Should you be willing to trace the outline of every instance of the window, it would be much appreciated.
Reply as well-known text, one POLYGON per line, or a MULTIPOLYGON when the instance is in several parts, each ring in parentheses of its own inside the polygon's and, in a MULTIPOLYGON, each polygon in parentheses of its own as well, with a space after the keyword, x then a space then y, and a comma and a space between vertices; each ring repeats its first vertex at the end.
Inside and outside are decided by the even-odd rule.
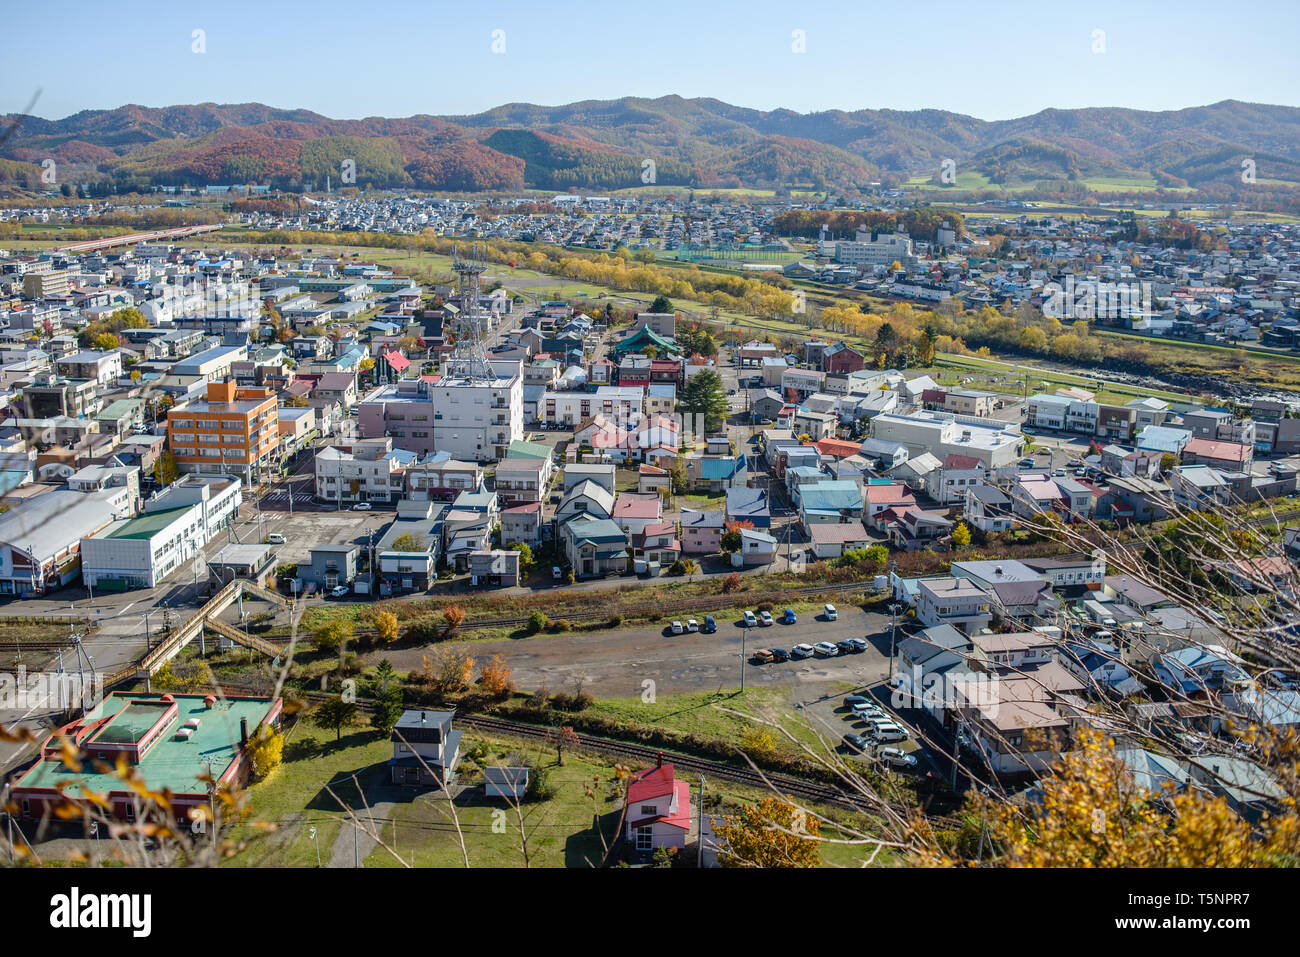
POLYGON ((636 841, 635 845, 637 850, 651 850, 653 846, 652 839, 652 829, 649 827, 641 827, 636 829, 636 841))
POLYGON ((642 805, 639 812, 644 815, 655 815, 658 813, 655 805, 642 805))

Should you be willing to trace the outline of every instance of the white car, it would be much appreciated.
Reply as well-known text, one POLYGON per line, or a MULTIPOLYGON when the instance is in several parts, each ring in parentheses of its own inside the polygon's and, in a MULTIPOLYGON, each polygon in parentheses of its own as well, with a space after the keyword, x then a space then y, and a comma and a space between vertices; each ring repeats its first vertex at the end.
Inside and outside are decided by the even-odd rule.
POLYGON ((672 634, 677 635, 683 634, 685 630, 681 621, 679 620, 674 620, 671 625, 671 630, 672 634))
POLYGON ((349 592, 348 586, 344 585, 339 585, 330 590, 330 595, 335 598, 340 598, 346 596, 349 592))
POLYGON ((915 755, 894 747, 885 747, 880 750, 878 755, 882 761, 894 767, 914 767, 918 764, 915 755))
POLYGON ((790 651, 790 657, 793 659, 801 659, 810 657, 815 654, 815 650, 812 645, 805 643, 801 643, 793 646, 790 651))
POLYGON ((268 535, 267 539, 268 543, 275 544, 285 544, 287 540, 283 534, 278 532, 273 532, 268 535))
POLYGON ((689 632, 694 633, 699 631, 699 625, 696 619, 691 618, 686 623, 686 630, 689 632))
POLYGON ((825 616, 828 621, 837 621, 837 610, 833 604, 827 603, 824 607, 824 612, 825 616))
POLYGON ((759 621, 762 626, 770 626, 774 624, 774 621, 769 611, 761 611, 759 614, 759 621))
POLYGON ((839 651, 838 647, 834 643, 822 641, 813 645, 814 650, 819 654, 828 657, 832 657, 838 655, 839 651))
POLYGON ((757 619, 753 612, 746 610, 743 614, 744 627, 757 627, 757 619))
POLYGON ((351 510, 358 511, 368 511, 372 509, 371 503, 365 502, 359 502, 351 506, 351 510))
POLYGON ((876 717, 888 717, 887 713, 878 705, 873 702, 854 703, 851 710, 855 716, 862 718, 870 719, 876 717))

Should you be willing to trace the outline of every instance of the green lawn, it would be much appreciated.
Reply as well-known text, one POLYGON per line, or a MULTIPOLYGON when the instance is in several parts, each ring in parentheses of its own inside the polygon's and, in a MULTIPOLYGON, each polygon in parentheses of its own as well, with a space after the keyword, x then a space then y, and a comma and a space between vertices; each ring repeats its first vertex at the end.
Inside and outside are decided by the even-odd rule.
POLYGON ((328 784, 340 798, 353 803, 357 794, 350 778, 354 773, 363 785, 387 775, 386 761, 392 756, 392 744, 367 726, 345 729, 341 742, 335 742, 333 733, 300 722, 287 731, 284 761, 266 781, 251 786, 248 791, 253 821, 276 825, 271 833, 250 825, 237 828, 233 838, 249 842, 246 849, 227 862, 232 866, 316 866, 316 847, 309 835, 309 827, 316 826, 320 858, 327 863, 335 839, 348 816, 324 788, 328 784))
MULTIPOLYGON (((508 801, 487 799, 482 792, 482 766, 540 762, 548 771, 548 783, 554 790, 550 799, 522 804, 523 830, 527 838, 529 867, 584 867, 598 865, 604 854, 600 837, 593 826, 593 815, 599 813, 607 841, 616 833, 618 814, 607 783, 613 779, 612 765, 598 758, 566 753, 564 766, 556 766, 554 750, 542 751, 530 743, 467 737, 461 742, 464 756, 478 743, 487 749, 480 762, 466 756, 458 770, 455 821, 445 796, 429 791, 397 806, 383 832, 383 839, 405 862, 418 867, 463 867, 466 854, 471 867, 524 867, 519 818, 508 801), (463 855, 457 831, 457 822, 466 847, 463 855), (587 797, 586 787, 593 786, 595 799, 587 797)), ((387 850, 379 846, 363 861, 366 867, 398 867, 402 864, 387 850)))

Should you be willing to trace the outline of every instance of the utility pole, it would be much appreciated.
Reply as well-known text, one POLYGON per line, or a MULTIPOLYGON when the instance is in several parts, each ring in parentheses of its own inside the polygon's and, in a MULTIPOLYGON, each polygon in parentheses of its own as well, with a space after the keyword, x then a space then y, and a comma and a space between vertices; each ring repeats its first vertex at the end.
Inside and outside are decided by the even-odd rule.
POLYGON ((745 666, 747 653, 746 649, 747 641, 747 635, 749 628, 747 620, 742 629, 742 653, 740 665, 740 689, 742 693, 745 688, 745 666))
POLYGON ((702 868, 703 852, 703 811, 705 787, 703 774, 699 775, 699 794, 697 818, 697 868, 702 868))
POLYGON ((889 668, 889 681, 892 683, 896 653, 896 619, 900 606, 896 601, 889 606, 891 614, 891 646, 889 668))

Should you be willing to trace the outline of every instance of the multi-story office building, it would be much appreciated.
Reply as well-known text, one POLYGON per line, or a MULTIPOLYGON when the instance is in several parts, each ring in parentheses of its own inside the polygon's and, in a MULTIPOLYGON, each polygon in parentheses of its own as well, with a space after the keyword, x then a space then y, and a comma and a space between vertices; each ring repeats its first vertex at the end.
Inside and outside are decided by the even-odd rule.
POLYGON ((234 381, 208 382, 206 401, 168 411, 169 446, 181 471, 202 474, 238 474, 246 484, 260 481, 274 465, 278 444, 278 418, 276 397, 270 389, 239 388, 234 381))

